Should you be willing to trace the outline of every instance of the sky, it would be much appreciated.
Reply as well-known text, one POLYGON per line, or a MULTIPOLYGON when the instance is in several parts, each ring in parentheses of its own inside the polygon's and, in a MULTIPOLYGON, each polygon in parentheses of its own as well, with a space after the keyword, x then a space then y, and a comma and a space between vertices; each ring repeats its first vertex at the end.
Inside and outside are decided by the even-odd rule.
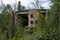
MULTIPOLYGON (((6 4, 10 4, 13 8, 13 4, 17 3, 16 4, 19 2, 17 1, 21 1, 22 6, 25 6, 27 9, 30 5, 30 3, 36 1, 34 0, 2 0, 3 4, 8 5, 6 4)), ((40 4, 38 4, 46 8, 49 8, 48 4, 49 6, 49 4, 48 0, 40 0, 40 4)), ((1 4, 1 0, 0 1, 0 6, 1 4)))

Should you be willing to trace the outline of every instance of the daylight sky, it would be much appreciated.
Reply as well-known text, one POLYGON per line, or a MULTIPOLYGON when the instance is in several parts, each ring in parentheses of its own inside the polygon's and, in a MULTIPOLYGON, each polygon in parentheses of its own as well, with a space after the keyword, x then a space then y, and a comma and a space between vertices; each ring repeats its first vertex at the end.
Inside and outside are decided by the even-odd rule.
MULTIPOLYGON (((12 7, 14 3, 18 3, 18 1, 21 1, 21 4, 26 7, 28 7, 30 3, 36 1, 34 0, 2 0, 2 1, 5 5, 10 4, 12 7)), ((40 0, 40 5, 46 8, 49 8, 49 5, 48 7, 49 3, 48 0, 40 0)), ((1 4, 1 0, 0 1, 0 6, 1 4)))

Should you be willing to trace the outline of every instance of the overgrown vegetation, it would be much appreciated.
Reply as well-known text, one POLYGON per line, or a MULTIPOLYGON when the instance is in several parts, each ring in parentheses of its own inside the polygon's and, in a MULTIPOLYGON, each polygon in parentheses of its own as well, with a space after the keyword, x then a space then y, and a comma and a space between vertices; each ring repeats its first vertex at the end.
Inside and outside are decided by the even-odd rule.
MULTIPOLYGON (((23 25, 24 19, 20 17, 16 19, 19 19, 17 20, 18 22, 15 33, 13 37, 11 37, 12 33, 11 34, 12 29, 11 31, 12 25, 12 13, 13 11, 10 5, 5 6, 5 7, 1 14, 0 15, 0 40, 60 40, 60 6, 59 2, 60 2, 59 0, 51 0, 52 5, 51 6, 51 7, 48 11, 48 17, 47 18, 43 18, 45 17, 39 12, 41 11, 37 10, 39 15, 37 20, 36 27, 31 27, 27 29, 27 30, 26 32, 24 27, 23 29, 23 25)), ((23 9, 24 9, 20 4, 18 7, 18 11, 23 11, 23 9), (21 7, 19 7, 20 5, 21 7), (22 7, 22 9, 20 8, 22 7)), ((18 15, 17 14, 17 16, 18 16, 18 15)))
POLYGON ((10 6, 11 5, 7 5, 4 9, 0 15, 0 27, 2 35, 3 36, 1 40, 3 39, 9 39, 10 37, 12 24, 12 19, 11 14, 12 10, 10 6), (6 38, 6 37, 7 37, 8 38, 6 38))

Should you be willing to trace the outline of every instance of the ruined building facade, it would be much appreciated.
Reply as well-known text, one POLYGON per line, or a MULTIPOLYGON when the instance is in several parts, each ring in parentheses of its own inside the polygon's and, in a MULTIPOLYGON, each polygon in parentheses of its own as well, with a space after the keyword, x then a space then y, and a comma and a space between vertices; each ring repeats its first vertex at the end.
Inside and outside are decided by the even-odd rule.
POLYGON ((46 19, 47 17, 47 9, 28 9, 30 10, 26 10, 21 12, 16 12, 16 14, 20 16, 25 19, 26 19, 25 26, 31 27, 35 27, 35 23, 36 25, 38 15, 39 15, 37 10, 38 10, 43 14, 46 19))

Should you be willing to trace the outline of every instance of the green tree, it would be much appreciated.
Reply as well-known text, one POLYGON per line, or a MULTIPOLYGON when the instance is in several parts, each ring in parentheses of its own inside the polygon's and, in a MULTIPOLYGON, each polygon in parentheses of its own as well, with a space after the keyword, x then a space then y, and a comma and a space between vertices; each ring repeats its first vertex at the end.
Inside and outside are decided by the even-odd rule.
POLYGON ((20 1, 19 0, 17 8, 18 12, 20 12, 24 10, 25 8, 26 7, 22 6, 20 1))
POLYGON ((47 39, 52 40, 60 40, 59 38, 60 36, 60 31, 59 33, 60 29, 59 31, 60 27, 60 7, 59 3, 60 1, 58 0, 51 0, 52 5, 50 10, 49 11, 49 15, 47 21, 47 28, 46 33, 48 34, 47 37, 48 35, 47 39))
MULTIPOLYGON (((17 19, 17 26, 15 30, 15 34, 12 35, 14 35, 12 39, 13 40, 18 40, 25 35, 23 34, 24 32, 23 33, 24 30, 23 25, 24 19, 19 16, 20 15, 13 14, 16 15, 17 19)), ((20 0, 18 3, 18 9, 17 7, 18 12, 20 12, 24 10, 26 8, 23 6, 21 6, 20 0)), ((13 27, 14 29, 14 26, 13 27)))
POLYGON ((60 32, 59 31, 60 31, 59 29, 60 29, 60 5, 59 5, 59 0, 51 0, 52 5, 51 5, 51 9, 48 11, 48 18, 47 19, 44 19, 42 20, 42 17, 40 16, 39 18, 40 18, 40 22, 38 18, 39 23, 38 23, 39 25, 38 25, 39 27, 38 28, 41 28, 39 29, 39 32, 42 32, 42 35, 44 33, 43 38, 44 38, 44 40, 60 40, 60 32), (42 31, 40 31, 42 29, 42 31), (43 32, 42 31, 43 31, 43 32))
MULTIPOLYGON (((37 30, 36 33, 38 34, 39 32, 39 35, 44 39, 42 40, 60 40, 60 31, 59 33, 60 29, 60 9, 59 0, 51 0, 52 6, 51 4, 51 8, 48 12, 48 18, 46 19, 44 19, 42 14, 39 12, 38 11, 39 15, 37 26, 37 30), (42 35, 43 36, 41 36, 41 35, 42 35)), ((40 40, 40 38, 38 39, 40 40)))
POLYGON ((38 17, 36 25, 36 28, 34 32, 34 36, 36 37, 36 40, 44 40, 45 31, 46 23, 46 18, 44 18, 44 16, 38 9, 38 17))
POLYGON ((11 32, 12 23, 12 19, 11 15, 12 9, 10 5, 9 4, 6 6, 5 7, 1 14, 0 15, 0 27, 2 30, 4 36, 5 34, 6 39, 9 39, 9 36, 11 32))

